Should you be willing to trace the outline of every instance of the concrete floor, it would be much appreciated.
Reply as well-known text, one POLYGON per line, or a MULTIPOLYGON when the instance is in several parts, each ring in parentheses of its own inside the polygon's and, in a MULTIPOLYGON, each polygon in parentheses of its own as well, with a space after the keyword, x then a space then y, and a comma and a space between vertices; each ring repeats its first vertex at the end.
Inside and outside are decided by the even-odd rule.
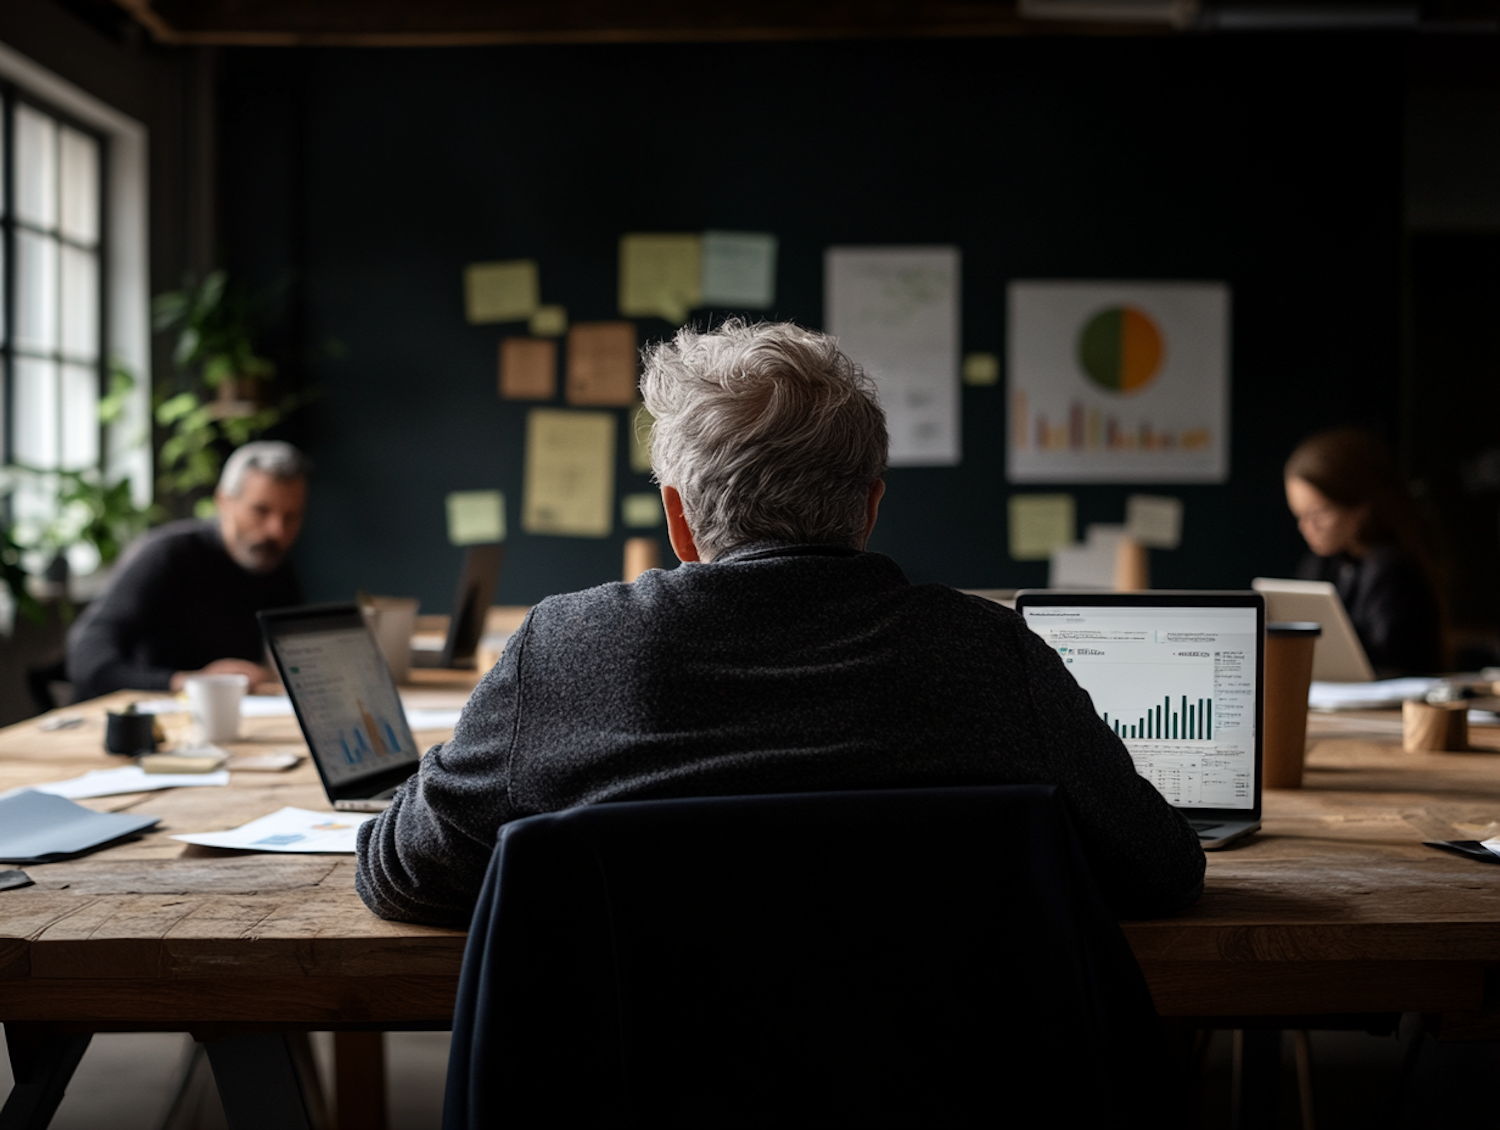
MULTIPOLYGON (((169 1127, 164 1120, 190 1060, 192 1041, 184 1034, 106 1034, 94 1036, 52 1124, 52 1130, 226 1130, 226 1123, 208 1072, 199 1065, 187 1108, 169 1127)), ((390 1117, 389 1130, 434 1130, 440 1125, 449 1040, 448 1033, 387 1033, 386 1038, 387 1084, 390 1117)), ((332 1101, 331 1079, 332 1039, 321 1032, 312 1039, 326 1093, 332 1101)), ((8 1057, 0 1057, 0 1096, 9 1092, 12 1083, 8 1057)))

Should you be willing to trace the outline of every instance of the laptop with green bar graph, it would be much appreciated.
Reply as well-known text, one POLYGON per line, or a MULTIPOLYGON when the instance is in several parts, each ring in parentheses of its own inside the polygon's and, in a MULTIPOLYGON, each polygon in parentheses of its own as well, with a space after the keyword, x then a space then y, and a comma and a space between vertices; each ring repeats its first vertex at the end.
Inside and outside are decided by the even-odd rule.
POLYGON ((1091 699, 1102 720, 1119 736, 1139 771, 1189 820, 1205 848, 1219 848, 1260 828, 1265 610, 1259 592, 1157 591, 1131 593, 1024 590, 1017 594, 1016 608, 1031 629, 1049 644, 1091 699))

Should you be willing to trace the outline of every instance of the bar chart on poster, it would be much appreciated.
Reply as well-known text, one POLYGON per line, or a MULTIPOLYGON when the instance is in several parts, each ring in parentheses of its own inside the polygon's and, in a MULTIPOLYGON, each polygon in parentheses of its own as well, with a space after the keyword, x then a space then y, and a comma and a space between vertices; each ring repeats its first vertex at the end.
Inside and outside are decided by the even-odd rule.
POLYGON ((1090 694, 1096 712, 1123 742, 1136 767, 1173 805, 1245 809, 1253 806, 1256 615, 1253 609, 1192 610, 1163 608, 1053 607, 1027 611, 1028 624, 1051 645, 1080 686, 1090 694))

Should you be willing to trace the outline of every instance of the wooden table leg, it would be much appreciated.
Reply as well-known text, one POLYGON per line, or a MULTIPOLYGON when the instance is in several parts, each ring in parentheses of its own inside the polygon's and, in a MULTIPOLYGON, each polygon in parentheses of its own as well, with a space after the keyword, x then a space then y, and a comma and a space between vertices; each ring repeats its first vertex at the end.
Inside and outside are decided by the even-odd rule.
POLYGON ((15 1084, 0 1113, 0 1130, 45 1130, 64 1096, 67 1086, 91 1039, 89 1034, 57 1033, 42 1025, 19 1024, 12 1022, 5 1025, 6 1041, 15 1084))
POLYGON ((384 1034, 380 1032, 339 1031, 334 1034, 335 1056, 335 1117, 338 1130, 385 1130, 387 1123, 384 1034))
POLYGON ((230 1130, 264 1130, 270 1126, 281 1130, 312 1130, 312 1124, 294 1054, 286 1034, 257 1032, 231 1034, 203 1041, 230 1130))

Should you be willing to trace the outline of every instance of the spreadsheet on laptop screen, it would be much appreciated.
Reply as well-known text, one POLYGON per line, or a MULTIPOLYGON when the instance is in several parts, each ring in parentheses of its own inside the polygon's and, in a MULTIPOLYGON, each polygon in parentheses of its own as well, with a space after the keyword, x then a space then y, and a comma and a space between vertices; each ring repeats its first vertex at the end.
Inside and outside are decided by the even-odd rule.
POLYGON ((1024 608, 1027 625, 1050 645, 1091 698, 1096 711, 1121 738, 1137 769, 1175 806, 1187 808, 1251 809, 1254 805, 1257 632, 1255 608, 1065 606, 1043 605, 1024 608))

